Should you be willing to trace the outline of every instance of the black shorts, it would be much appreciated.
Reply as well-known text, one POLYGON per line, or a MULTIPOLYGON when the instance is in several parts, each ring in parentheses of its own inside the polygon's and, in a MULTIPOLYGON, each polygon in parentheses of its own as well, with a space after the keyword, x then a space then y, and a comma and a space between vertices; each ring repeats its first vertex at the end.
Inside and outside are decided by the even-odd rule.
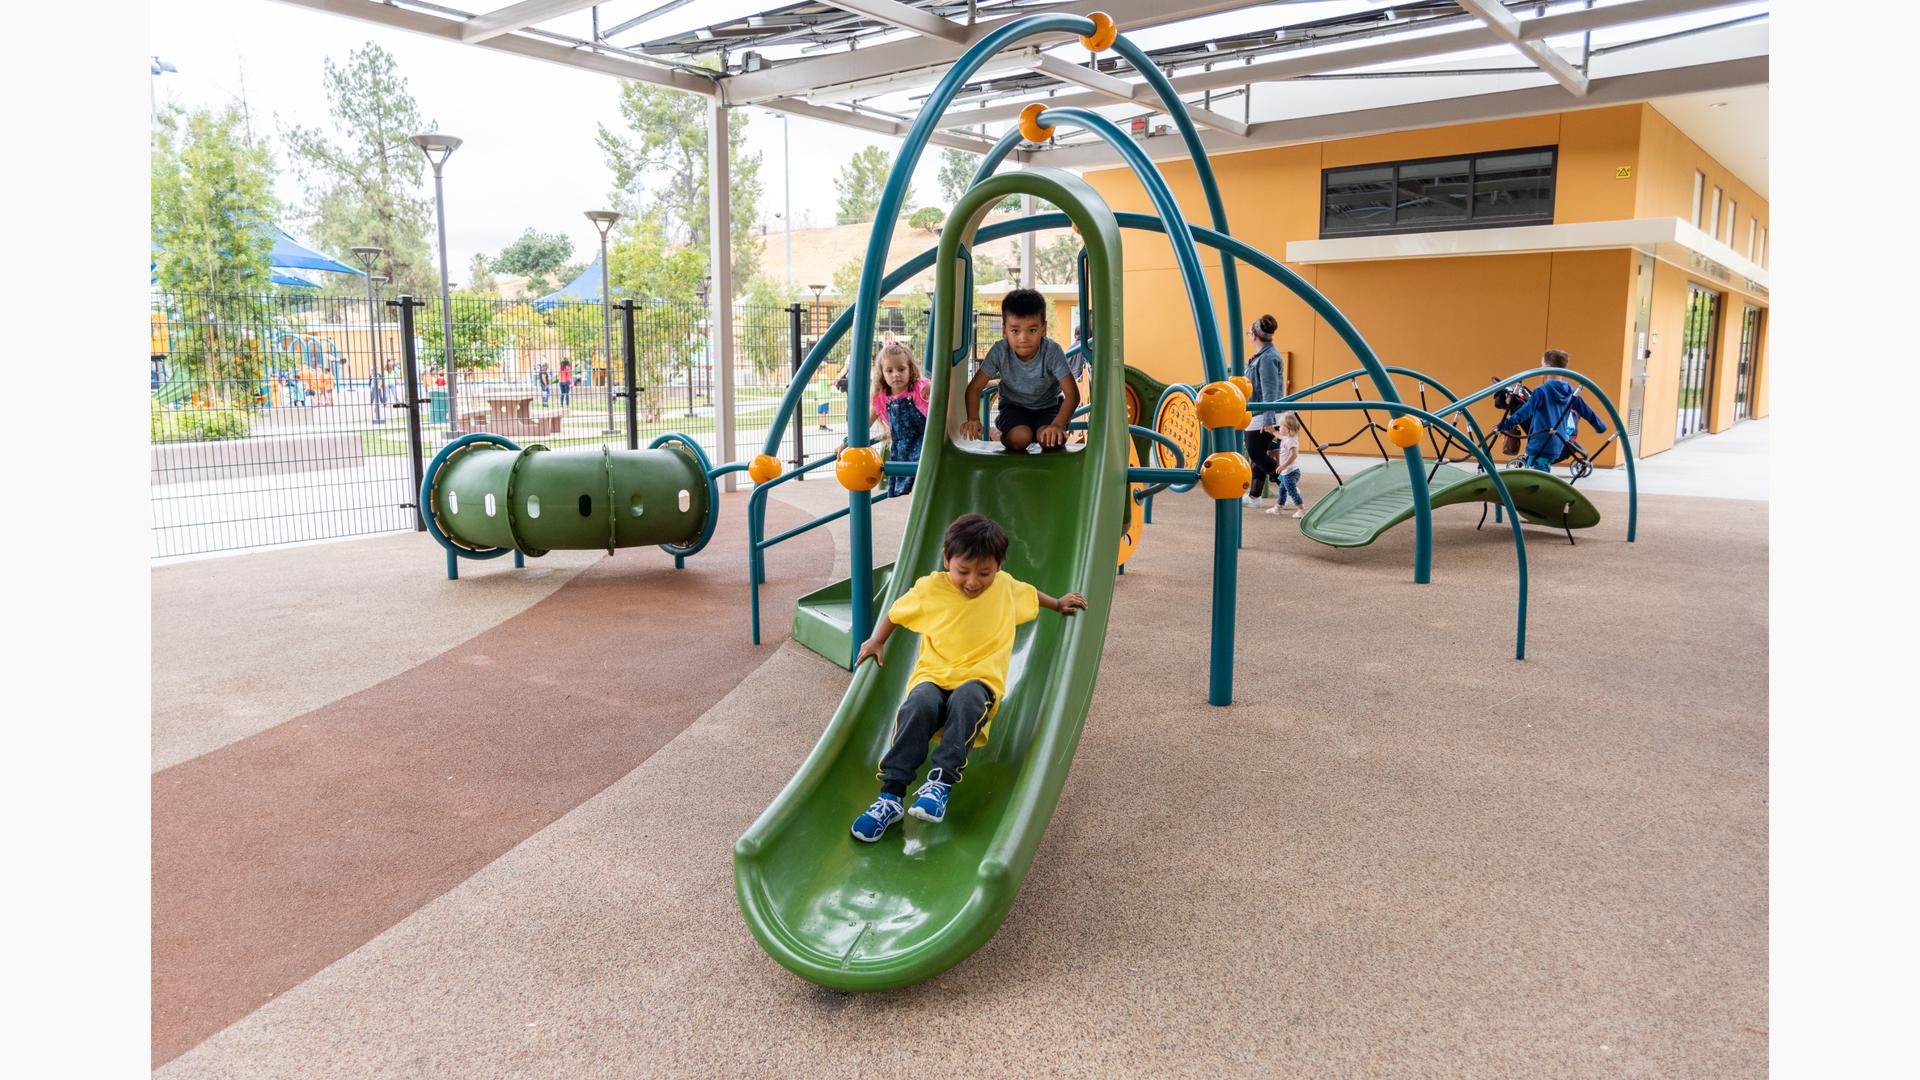
POLYGON ((1037 435, 1040 429, 1052 423, 1059 414, 1060 402, 1044 408, 1032 408, 1002 400, 999 404, 994 427, 1002 436, 1015 427, 1027 426, 1037 435))

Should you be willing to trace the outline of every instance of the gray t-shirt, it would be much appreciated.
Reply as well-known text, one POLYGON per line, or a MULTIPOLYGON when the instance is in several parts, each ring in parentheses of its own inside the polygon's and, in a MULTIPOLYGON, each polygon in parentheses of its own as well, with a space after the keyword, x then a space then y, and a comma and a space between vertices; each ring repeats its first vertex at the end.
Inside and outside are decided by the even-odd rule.
POLYGON ((995 343, 982 361, 979 372, 999 381, 1001 400, 1031 409, 1057 409, 1063 400, 1059 380, 1072 377, 1063 348, 1051 338, 1043 338, 1039 350, 1031 360, 1019 360, 1004 339, 995 343))

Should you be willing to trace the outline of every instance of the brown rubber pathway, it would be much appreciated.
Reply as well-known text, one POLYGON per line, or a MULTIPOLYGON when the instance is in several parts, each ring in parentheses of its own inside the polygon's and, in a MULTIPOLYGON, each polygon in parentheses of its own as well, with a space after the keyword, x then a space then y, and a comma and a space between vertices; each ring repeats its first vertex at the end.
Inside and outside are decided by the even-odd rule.
MULTIPOLYGON (((284 723, 155 773, 152 783, 152 1060, 161 1065, 357 948, 634 769, 775 653, 797 595, 823 584, 833 559, 827 533, 820 529, 770 550, 763 601, 770 612, 761 648, 749 644, 743 497, 728 497, 714 542, 678 572, 658 549, 627 551, 598 561, 544 600, 420 666, 284 723)), ((801 524, 802 513, 775 501, 767 515, 771 532, 801 524)), ((468 577, 511 571, 507 560, 462 566, 468 577)))

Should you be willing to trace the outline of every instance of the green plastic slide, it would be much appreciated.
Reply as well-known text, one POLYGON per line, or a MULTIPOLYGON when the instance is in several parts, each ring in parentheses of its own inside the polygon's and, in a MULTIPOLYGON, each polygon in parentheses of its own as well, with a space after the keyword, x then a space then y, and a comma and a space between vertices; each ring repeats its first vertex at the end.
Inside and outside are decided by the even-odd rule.
MULTIPOLYGON (((1127 437, 1120 351, 1119 235, 1111 212, 1083 180, 1051 170, 1032 169, 983 181, 961 199, 942 238, 936 298, 956 297, 957 246, 969 243, 985 211, 1008 193, 1031 192, 1071 214, 1087 245, 1095 302, 1097 371, 1087 444, 1067 452, 1010 455, 977 443, 957 444, 939 427, 929 427, 904 537, 880 612, 920 577, 941 568, 940 545, 949 522, 966 512, 984 513, 1006 527, 1012 543, 1004 570, 1052 595, 1083 591, 1091 609, 1070 617, 1045 610, 1018 631, 1007 687, 985 745, 973 750, 944 822, 932 825, 909 818, 871 845, 852 838, 849 826, 879 790, 876 772, 918 652, 918 636, 902 629, 890 637, 882 666, 861 664, 823 735, 779 796, 735 845, 735 877, 742 914, 758 942, 780 964, 814 982, 840 990, 880 991, 919 982, 955 965, 993 936, 1014 901, 1063 786, 1090 702, 1111 607, 1126 493, 1127 437)), ((958 397, 967 374, 963 363, 935 382, 931 415, 959 423, 958 397)), ((952 321, 939 318, 927 356, 943 357, 952 351, 952 321)))
POLYGON ((189 378, 185 369, 179 366, 173 366, 169 371, 161 386, 152 392, 153 401, 163 405, 170 405, 190 398, 194 382, 189 378))
MULTIPOLYGON (((1410 479, 1403 462, 1378 463, 1354 475, 1312 505, 1300 522, 1303 533, 1317 542, 1336 547, 1368 546, 1387 530, 1409 519, 1413 513, 1410 479)), ((1600 513, 1586 497, 1563 479, 1540 471, 1515 468, 1499 472, 1525 522, 1558 528, 1583 529, 1599 524, 1600 513)), ((1434 508, 1474 501, 1499 503, 1490 475, 1449 465, 1441 465, 1430 481, 1431 504, 1434 508)))

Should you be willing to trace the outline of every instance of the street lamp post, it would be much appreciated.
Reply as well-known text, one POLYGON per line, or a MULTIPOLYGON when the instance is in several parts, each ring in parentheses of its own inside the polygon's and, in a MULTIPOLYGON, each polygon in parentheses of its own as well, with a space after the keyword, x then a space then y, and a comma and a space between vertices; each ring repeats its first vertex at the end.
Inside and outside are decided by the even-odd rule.
MULTIPOLYGON (((586 211, 585 216, 592 222, 598 231, 600 240, 600 261, 602 268, 603 353, 607 366, 606 388, 608 419, 605 434, 611 435, 616 433, 613 404, 610 307, 611 303, 609 266, 607 260, 608 235, 613 224, 619 220, 621 214, 608 210, 586 211)), ((630 394, 633 388, 628 386, 627 390, 630 394)))
POLYGON ((385 396, 384 379, 380 360, 374 268, 384 249, 376 246, 362 245, 353 247, 349 250, 363 268, 367 279, 367 297, 369 308, 369 344, 370 368, 369 379, 370 401, 375 422, 384 423, 383 408, 385 396))
POLYGON ((435 178, 439 249, 439 262, 442 302, 444 371, 449 406, 448 436, 458 436, 460 419, 454 359, 443 178, 443 164, 463 142, 459 138, 436 133, 412 135, 408 141, 420 149, 432 167, 435 178))
MULTIPOLYGON (((709 279, 704 277, 696 286, 696 294, 702 314, 699 326, 701 332, 700 355, 703 361, 707 350, 706 304, 709 293, 709 279)), ((687 372, 687 404, 686 417, 694 417, 694 389, 695 373, 694 366, 690 359, 687 372)))
MULTIPOLYGON (((384 367, 389 362, 385 360, 382 348, 379 343, 379 335, 380 323, 377 316, 378 304, 375 306, 376 315, 373 323, 375 340, 375 355, 383 366, 380 375, 383 391, 383 399, 397 393, 401 388, 401 384, 397 383, 390 385, 386 382, 386 375, 384 367)), ((370 282, 377 297, 378 290, 391 280, 387 274, 371 274, 370 282)), ((384 425, 384 417, 379 420, 384 425)))
MULTIPOLYGON (((816 339, 821 332, 819 323, 821 300, 825 285, 820 283, 807 286, 814 294, 814 305, 809 317, 809 337, 816 339)), ((825 422, 828 412, 823 412, 819 417, 818 429, 822 431, 830 431, 829 425, 825 422)), ((822 397, 828 404, 828 410, 830 413, 830 391, 822 389, 822 397)))
POLYGON ((150 59, 150 122, 157 112, 157 94, 154 86, 158 76, 168 73, 177 73, 179 69, 175 65, 154 55, 150 59))

